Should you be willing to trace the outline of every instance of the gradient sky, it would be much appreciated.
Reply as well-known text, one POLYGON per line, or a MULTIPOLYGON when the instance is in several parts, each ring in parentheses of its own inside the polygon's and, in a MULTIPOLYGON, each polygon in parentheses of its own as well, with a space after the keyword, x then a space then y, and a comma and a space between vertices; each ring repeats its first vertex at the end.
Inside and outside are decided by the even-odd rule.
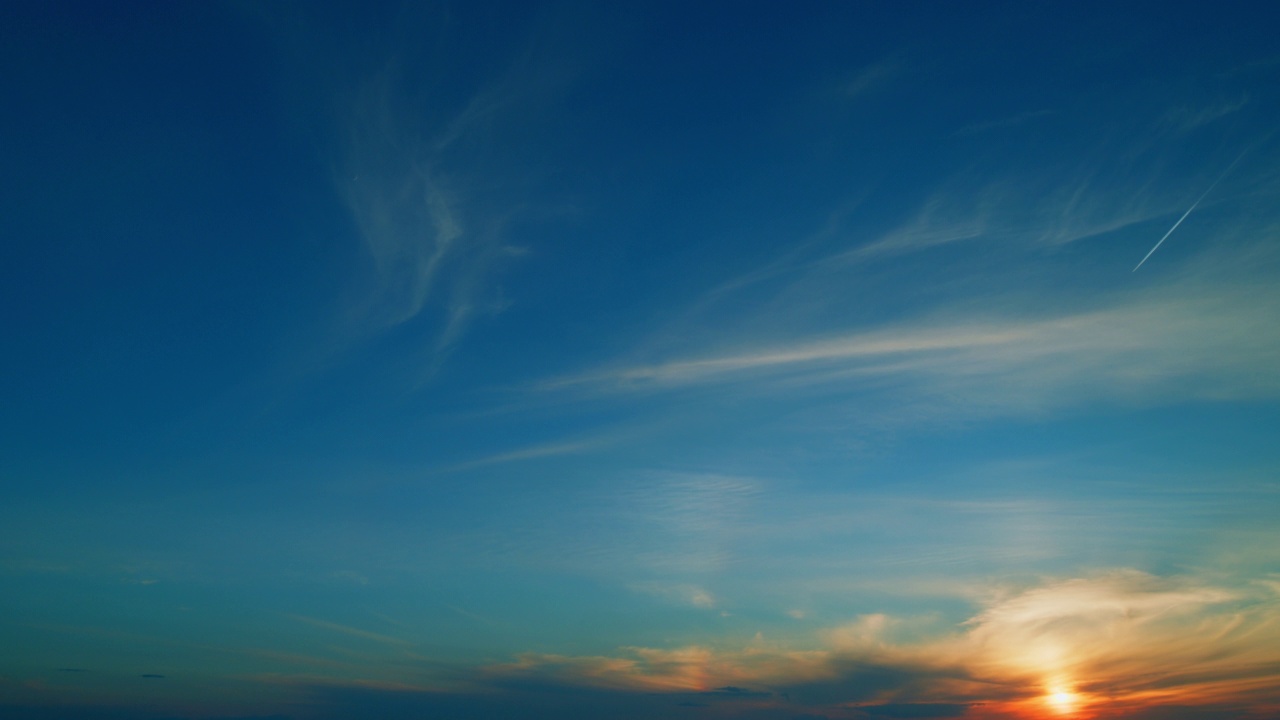
POLYGON ((0 7, 0 285, 5 339, 0 374, 0 711, 7 718, 747 718, 755 720, 919 718, 1255 719, 1280 717, 1280 4, 1270 3, 811 2, 5 3, 0 7))

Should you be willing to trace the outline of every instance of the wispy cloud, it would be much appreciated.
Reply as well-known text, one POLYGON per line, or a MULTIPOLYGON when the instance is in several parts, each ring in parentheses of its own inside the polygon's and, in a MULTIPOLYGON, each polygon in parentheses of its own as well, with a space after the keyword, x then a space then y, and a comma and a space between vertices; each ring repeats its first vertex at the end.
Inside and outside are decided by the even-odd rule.
POLYGON ((1176 287, 1120 298, 1109 308, 1048 317, 1020 319, 961 316, 906 322, 884 329, 742 347, 735 350, 590 373, 550 381, 543 389, 617 393, 652 392, 696 385, 749 384, 755 392, 792 391, 805 385, 874 391, 886 387, 918 396, 947 397, 975 408, 1015 409, 1106 398, 1145 399, 1164 392, 1171 397, 1240 398, 1275 395, 1280 389, 1280 373, 1274 359, 1280 356, 1280 333, 1270 319, 1280 312, 1280 303, 1267 285, 1242 283, 1231 288, 1176 287))
POLYGON ((821 264, 836 264, 907 252, 981 237, 992 231, 993 214, 1001 198, 993 186, 973 194, 956 195, 950 192, 939 192, 929 199, 912 219, 881 237, 858 247, 823 259, 821 264))
POLYGON ((1248 104, 1250 99, 1243 95, 1231 100, 1224 99, 1198 106, 1184 105, 1171 110, 1164 116, 1164 122, 1176 131, 1185 133, 1191 132, 1225 117, 1233 115, 1241 110, 1248 104))
POLYGON ((440 473, 458 472, 491 466, 541 458, 553 457, 583 453, 609 444, 610 438, 591 438, 577 441, 557 442, 528 446, 446 466, 435 471, 440 473))
POLYGON ((715 597, 707 590, 695 585, 648 582, 630 584, 630 588, 637 592, 664 598, 677 603, 684 604, 703 609, 714 609, 716 605, 715 597))
POLYGON ((895 228, 821 260, 824 265, 874 260, 960 242, 984 239, 1018 247, 1058 246, 1113 233, 1177 211, 1188 189, 1166 177, 1180 158, 1164 146, 1177 139, 1165 137, 1163 144, 1142 136, 1133 139, 1133 146, 1122 148, 1116 139, 1100 143, 1082 158, 1059 158, 1045 162, 1046 167, 1005 166, 998 172, 974 165, 941 182, 938 188, 895 228))
POLYGON ((298 615, 287 615, 293 619, 323 629, 384 644, 402 646, 413 645, 410 641, 401 638, 393 637, 361 629, 310 617, 298 615))
POLYGON ((1027 111, 1012 116, 975 123, 964 127, 956 132, 957 135, 971 135, 999 129, 1006 129, 1016 127, 1025 123, 1054 114, 1053 110, 1042 109, 1042 110, 1027 111))
POLYGON ((884 86, 902 75, 906 66, 904 55, 900 53, 895 53, 860 69, 844 82, 840 86, 841 95, 847 98, 858 98, 884 86))
MULTIPOLYGON (((760 483, 750 478, 700 473, 656 473, 622 493, 619 520, 635 529, 641 537, 650 539, 639 548, 631 549, 640 565, 652 571, 698 577, 711 573, 728 563, 742 533, 746 531, 753 504, 761 490, 760 483)), ((691 602, 708 606, 715 604, 708 592, 696 587, 689 596, 691 602)))
POLYGON ((510 239, 511 224, 534 200, 513 189, 526 185, 518 167, 501 161, 500 148, 537 113, 537 109, 563 82, 564 70, 540 56, 532 43, 515 56, 504 73, 478 84, 462 99, 438 81, 439 73, 420 68, 433 62, 411 48, 392 50, 382 68, 364 79, 346 104, 345 135, 336 165, 336 182, 371 260, 372 279, 366 297, 354 305, 347 320, 359 336, 412 324, 414 332, 427 339, 428 371, 434 369, 475 319, 499 312, 509 303, 494 279, 503 266, 528 251, 510 239), (437 85, 428 89, 439 101, 426 106, 420 102, 424 82, 437 85))
MULTIPOLYGON (((1242 100, 1211 102, 1198 107, 1181 106, 1116 127, 1081 130, 1080 125, 1100 112, 1095 106, 1034 111, 963 128, 956 133, 958 140, 993 129, 1028 124, 1027 133, 995 144, 983 143, 980 155, 930 180, 933 186, 886 227, 876 213, 841 218, 837 226, 825 229, 823 242, 778 243, 786 249, 773 263, 716 286, 714 295, 789 273, 801 283, 814 273, 827 273, 965 242, 988 241, 1003 249, 1045 250, 1122 231, 1184 210, 1189 197, 1193 197, 1234 154, 1227 147, 1207 156, 1195 143, 1221 143, 1222 129, 1214 126, 1212 120, 1241 112, 1248 105, 1242 100), (1044 153, 1046 145, 1062 150, 1044 153)), ((1259 160, 1233 181, 1244 188, 1266 173, 1259 160)), ((1230 140, 1235 147, 1259 143, 1256 137, 1230 140)))
MULTIPOLYGON (((476 250, 483 257, 482 236, 464 220, 466 197, 442 166, 439 143, 423 136, 418 124, 423 121, 395 107, 400 91, 390 70, 369 81, 355 104, 344 172, 339 184, 372 260, 377 277, 374 293, 365 314, 372 314, 376 325, 393 326, 413 319, 421 313, 434 292, 447 296, 458 291, 448 286, 442 294, 438 285, 446 266, 469 259, 473 266, 461 269, 475 272, 476 250)), ((446 308, 438 337, 442 342, 465 311, 465 304, 446 308)))

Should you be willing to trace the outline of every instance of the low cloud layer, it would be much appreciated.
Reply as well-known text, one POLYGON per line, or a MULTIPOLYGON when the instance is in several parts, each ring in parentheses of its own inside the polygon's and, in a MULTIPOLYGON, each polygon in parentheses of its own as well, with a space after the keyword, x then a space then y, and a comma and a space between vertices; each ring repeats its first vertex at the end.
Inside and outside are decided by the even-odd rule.
POLYGON ((917 718, 964 708, 968 717, 1039 715, 1122 717, 1152 706, 1266 707, 1277 701, 1273 689, 1280 681, 1280 600, 1273 583, 1227 589, 1183 578, 1160 578, 1128 569, 1085 578, 1057 581, 991 598, 984 609, 947 636, 920 642, 895 642, 895 619, 875 614, 820 633, 814 646, 802 649, 756 641, 737 648, 691 646, 673 649, 628 648, 609 656, 524 655, 514 662, 490 666, 483 671, 488 683, 513 687, 531 684, 636 693, 714 693, 726 688, 750 689, 757 705, 845 717, 892 716, 917 718))

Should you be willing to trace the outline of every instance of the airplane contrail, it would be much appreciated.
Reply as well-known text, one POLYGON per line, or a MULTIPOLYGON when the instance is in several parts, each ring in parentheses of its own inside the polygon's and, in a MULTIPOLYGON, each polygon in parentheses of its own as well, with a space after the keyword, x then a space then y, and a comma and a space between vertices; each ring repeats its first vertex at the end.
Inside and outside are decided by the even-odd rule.
POLYGON ((1196 208, 1216 186, 1234 167, 1244 156, 1249 148, 1245 149, 1237 157, 1223 172, 1184 213, 1135 267, 1132 272, 1136 272, 1146 261, 1196 208))

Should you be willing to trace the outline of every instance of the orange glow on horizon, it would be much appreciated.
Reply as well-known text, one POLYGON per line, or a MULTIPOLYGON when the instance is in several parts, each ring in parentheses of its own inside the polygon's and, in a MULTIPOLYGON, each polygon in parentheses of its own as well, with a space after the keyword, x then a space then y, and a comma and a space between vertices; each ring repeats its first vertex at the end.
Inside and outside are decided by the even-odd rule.
POLYGON ((1082 700, 1081 696, 1062 685, 1053 685, 1048 688, 1044 701, 1055 714, 1062 716, 1071 716, 1078 710, 1082 700))
POLYGON ((1070 712, 1075 709, 1077 699, 1074 694, 1062 691, 1051 694, 1047 699, 1050 705, 1056 710, 1065 714, 1070 712))

